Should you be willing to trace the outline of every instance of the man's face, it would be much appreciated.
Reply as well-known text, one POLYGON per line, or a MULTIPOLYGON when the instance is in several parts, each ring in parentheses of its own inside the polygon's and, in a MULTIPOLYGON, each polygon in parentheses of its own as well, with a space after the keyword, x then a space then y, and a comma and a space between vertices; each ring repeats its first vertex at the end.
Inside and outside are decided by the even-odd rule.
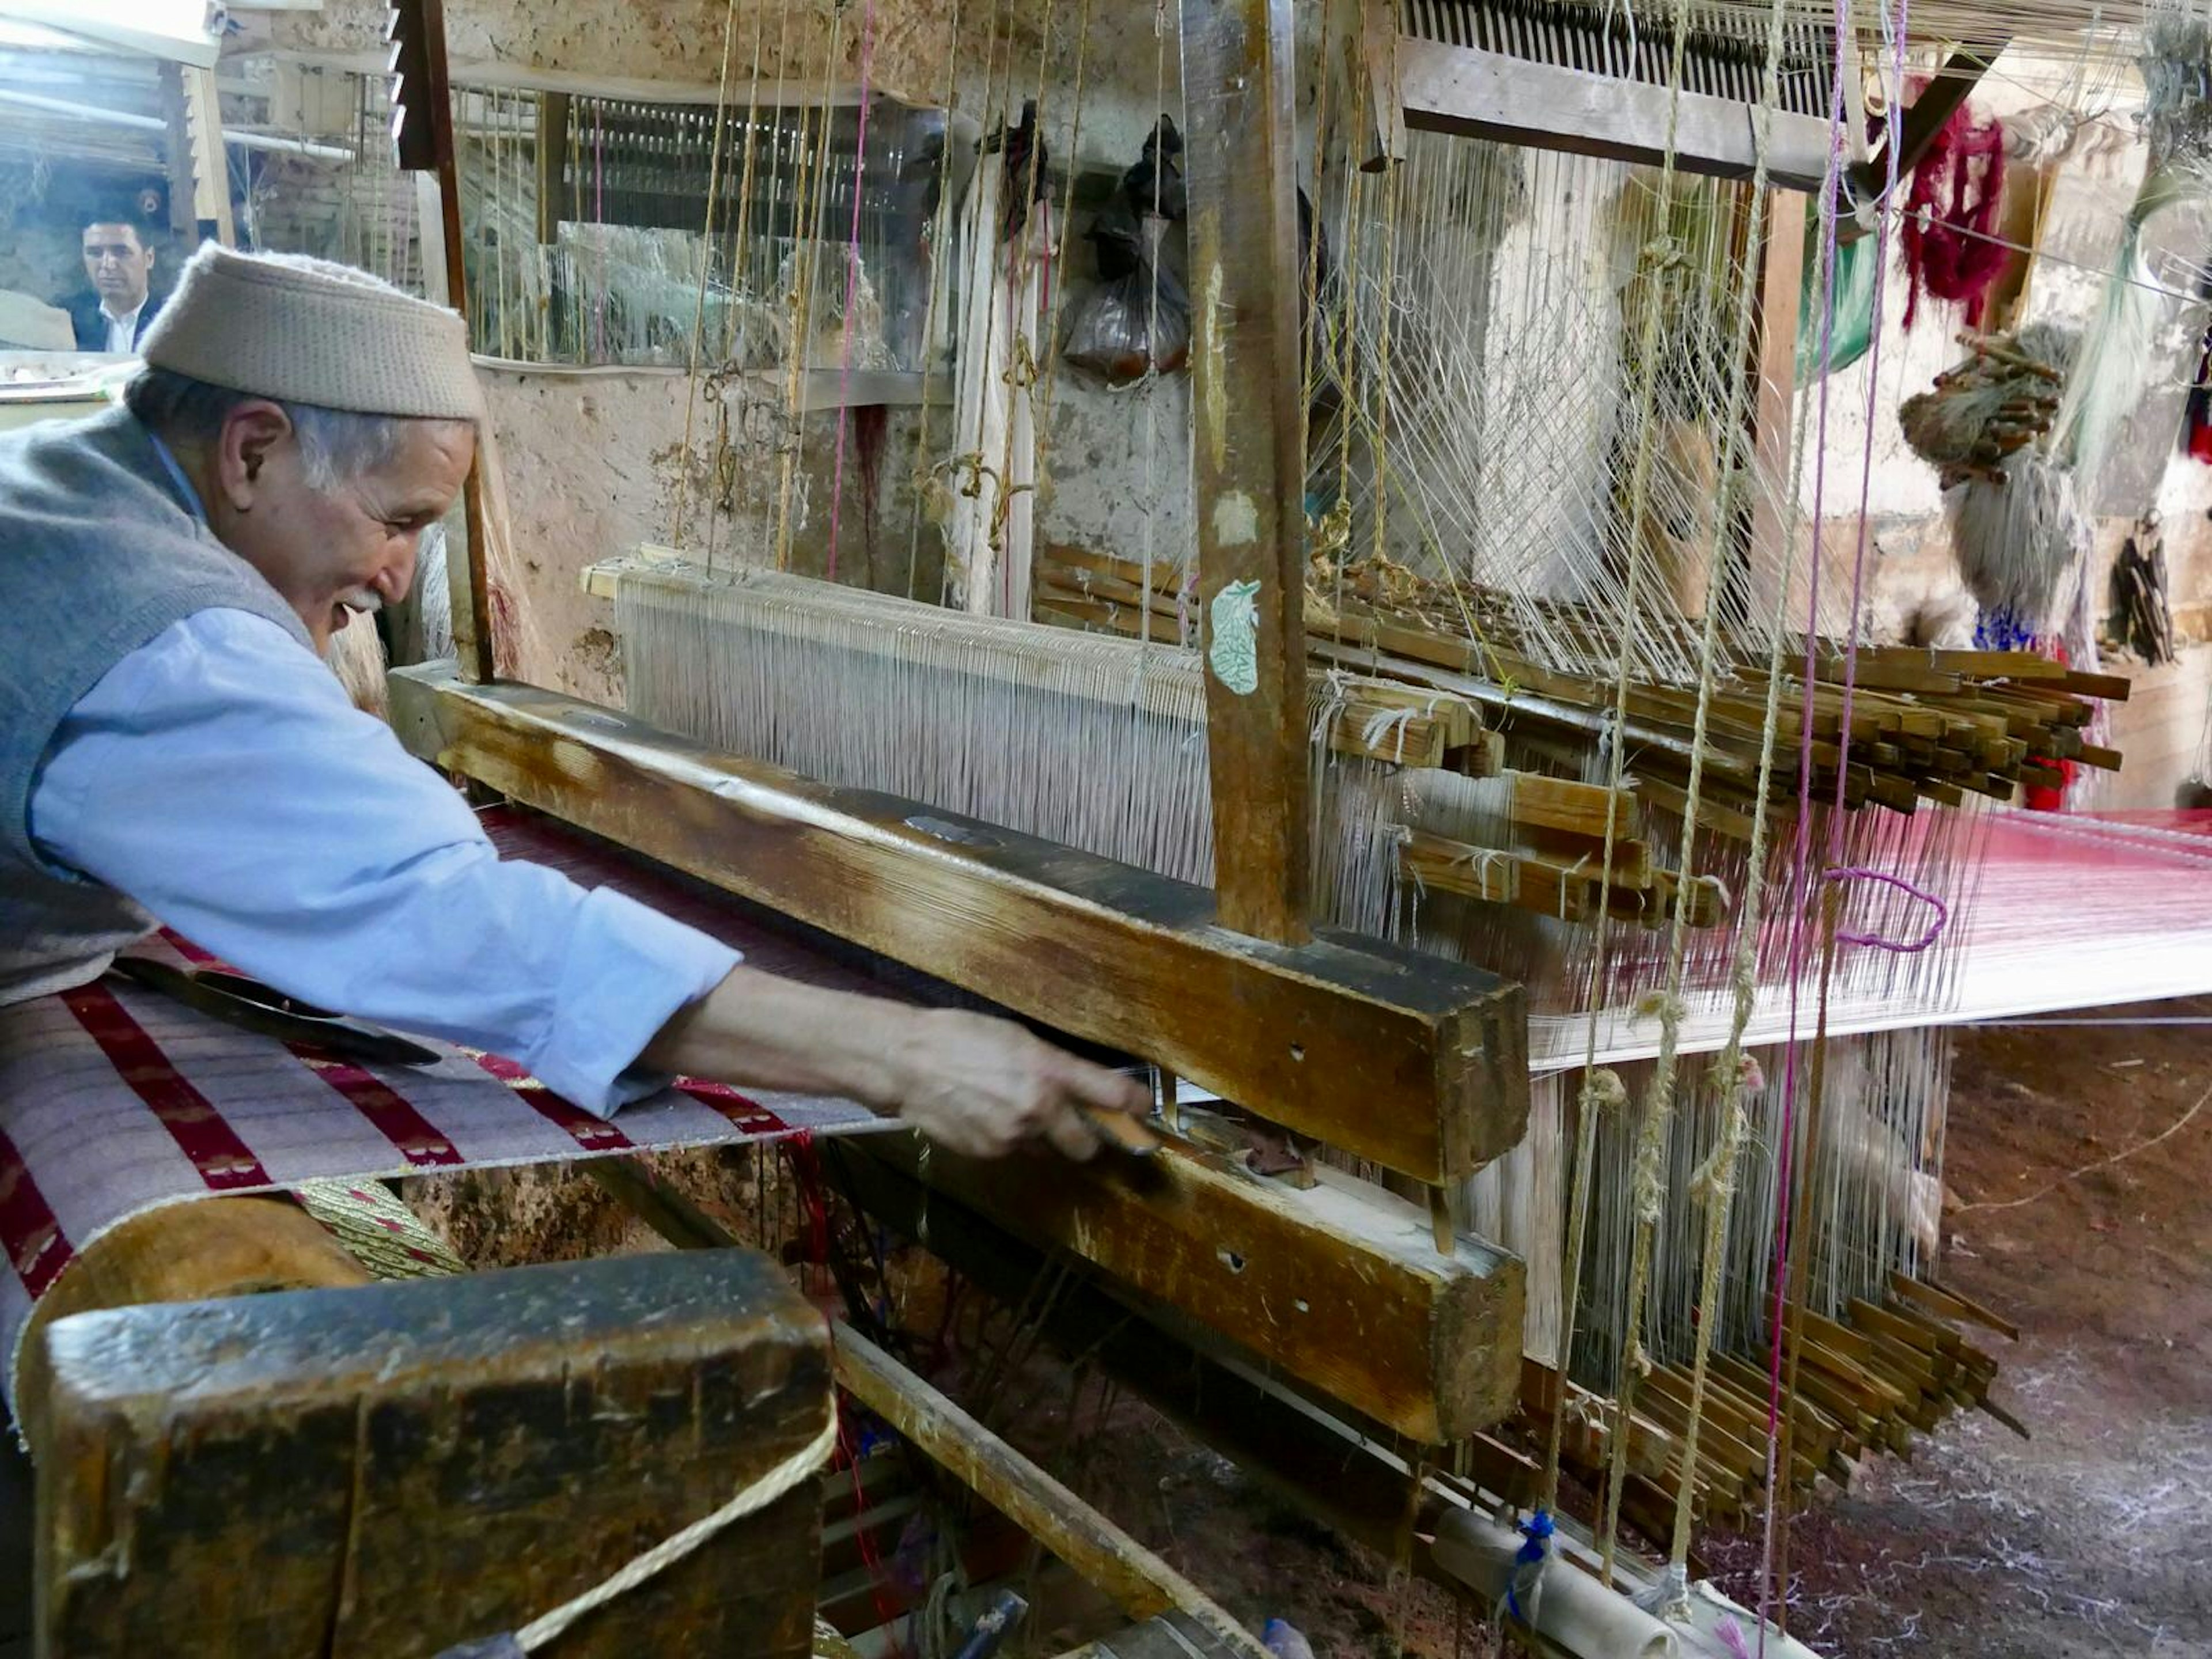
POLYGON ((82 256, 88 277, 107 310, 122 316, 140 307, 147 297, 155 252, 143 244, 135 226, 122 223, 98 222, 87 226, 82 234, 82 256))
POLYGON ((301 617, 319 651, 356 612, 370 612, 404 598, 412 582, 420 536, 447 513, 461 488, 474 454, 474 429, 463 422, 405 421, 393 455, 383 465, 320 491, 308 485, 296 437, 274 404, 254 404, 232 416, 218 459, 223 483, 210 507, 210 524, 225 543, 255 566, 301 617))

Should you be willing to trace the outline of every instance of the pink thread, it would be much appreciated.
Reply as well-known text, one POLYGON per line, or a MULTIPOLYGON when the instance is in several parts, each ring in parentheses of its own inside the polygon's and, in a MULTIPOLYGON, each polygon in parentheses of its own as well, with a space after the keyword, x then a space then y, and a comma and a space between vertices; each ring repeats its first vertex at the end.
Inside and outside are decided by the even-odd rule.
POLYGON ((1895 875, 1868 867, 1854 866, 1828 870, 1826 880, 1838 884, 1856 880, 1870 881, 1892 887, 1930 907, 1936 915, 1924 933, 1916 939, 1900 942, 1877 934, 1838 931, 1836 936, 1838 942, 1868 946, 1900 954, 1918 954, 1931 946, 1945 930, 1948 917, 1947 906, 1939 896, 1895 875))
MULTIPOLYGON (((1777 1465, 1784 1369, 1784 1327, 1790 1236, 1794 1130, 1798 1080, 1800 1000, 1812 903, 1811 849, 1812 756, 1821 554, 1820 527, 1825 496, 1829 382, 1825 368, 1831 359, 1835 316, 1837 236, 1835 204, 1844 167, 1844 82, 1850 69, 1844 49, 1851 31, 1845 5, 1837 0, 1830 150, 1823 186, 1826 255, 1821 309, 1820 384, 1816 425, 1812 538, 1798 784, 1798 814, 1789 889, 1794 903, 1785 954, 1790 983, 1790 1017, 1781 1106, 1768 1398, 1767 1494, 1764 1514, 1757 1651, 1764 1658, 1774 1583, 1776 1523, 1782 1483, 1777 1465)), ((1857 618, 1863 602, 1871 449, 1864 460, 1853 575, 1852 614, 1847 636, 1836 811, 1829 826, 1832 849, 1840 830, 1848 767, 1851 706, 1856 675, 1857 618)), ((1888 220, 1880 220, 1872 334, 1875 360, 1869 367, 1867 399, 1870 429, 1882 314, 1881 278, 1887 262, 1888 220)), ((1896 194, 1899 116, 1893 100, 1887 116, 1890 123, 1885 204, 1896 194)), ((1895 75, 1901 78, 1908 0, 1897 0, 1894 33, 1895 75)))
POLYGON ((854 321, 860 263, 860 240, 865 191, 866 147, 872 86, 874 10, 873 0, 869 0, 863 15, 860 94, 857 118, 853 208, 847 258, 847 282, 842 334, 837 430, 831 493, 827 577, 835 581, 837 571, 838 532, 849 408, 854 321))

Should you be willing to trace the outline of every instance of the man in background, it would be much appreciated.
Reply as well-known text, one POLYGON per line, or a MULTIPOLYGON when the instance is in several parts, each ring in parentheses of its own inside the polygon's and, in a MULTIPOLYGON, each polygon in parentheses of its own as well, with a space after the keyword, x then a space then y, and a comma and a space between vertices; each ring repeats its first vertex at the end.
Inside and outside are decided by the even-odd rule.
POLYGON ((150 297, 150 283, 156 256, 140 226, 133 220, 121 216, 95 219, 84 226, 82 240, 83 264, 93 291, 71 307, 79 350, 135 356, 141 338, 160 308, 160 301, 150 297))

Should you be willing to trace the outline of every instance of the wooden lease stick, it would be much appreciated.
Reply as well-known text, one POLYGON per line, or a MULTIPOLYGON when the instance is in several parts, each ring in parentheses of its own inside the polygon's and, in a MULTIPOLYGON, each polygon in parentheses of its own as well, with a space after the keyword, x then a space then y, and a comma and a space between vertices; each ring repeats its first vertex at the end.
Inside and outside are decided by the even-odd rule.
MULTIPOLYGON (((394 138, 398 166, 403 169, 435 172, 439 188, 447 303, 465 319, 469 313, 442 0, 393 0, 389 30, 394 46, 394 138)), ((478 431, 476 455, 463 486, 465 545, 447 550, 454 648, 461 677, 472 684, 496 678, 488 592, 482 456, 491 438, 488 428, 478 431)))

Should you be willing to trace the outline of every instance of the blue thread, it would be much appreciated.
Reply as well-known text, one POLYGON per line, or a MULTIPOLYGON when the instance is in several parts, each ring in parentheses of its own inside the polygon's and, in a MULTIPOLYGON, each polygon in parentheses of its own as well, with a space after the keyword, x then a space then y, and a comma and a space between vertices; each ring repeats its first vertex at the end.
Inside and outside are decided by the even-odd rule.
POLYGON ((1534 1584, 1536 1570, 1540 1570, 1548 1553, 1548 1544, 1556 1531, 1554 1522, 1547 1510, 1540 1508, 1517 1528, 1525 1540, 1516 1554, 1514 1570, 1510 1578, 1506 1594, 1506 1607, 1511 1616, 1525 1625, 1530 1622, 1520 1604, 1519 1592, 1534 1584))
POLYGON ((2034 629, 2022 622, 2008 609, 1999 608, 1982 612, 1978 619, 1974 636, 1976 648, 1986 650, 2035 650, 2038 647, 2038 636, 2034 629))

